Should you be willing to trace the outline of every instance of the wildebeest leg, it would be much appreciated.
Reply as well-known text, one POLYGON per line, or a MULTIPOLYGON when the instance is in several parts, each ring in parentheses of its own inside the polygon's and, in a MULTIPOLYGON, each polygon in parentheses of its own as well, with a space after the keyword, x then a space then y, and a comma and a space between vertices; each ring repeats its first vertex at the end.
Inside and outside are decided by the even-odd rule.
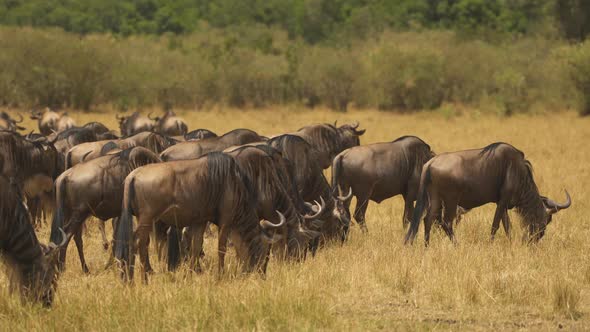
POLYGON ((110 268, 114 262, 115 246, 115 237, 117 233, 118 221, 118 217, 112 218, 113 239, 111 241, 111 249, 107 263, 106 263, 104 268, 105 270, 110 268))
POLYGON ((505 210, 504 214, 502 218, 502 224, 505 232, 509 240, 511 240, 511 234, 510 230, 511 226, 511 222, 508 214, 508 210, 505 210))
MULTIPOLYGON (((85 274, 89 272, 88 268, 86 264, 83 250, 82 233, 84 223, 88 215, 85 211, 76 210, 72 215, 65 224, 66 226, 65 232, 69 234, 73 234, 74 239, 77 249, 79 255, 80 263, 85 274)), ((59 261, 60 269, 64 269, 66 257, 67 247, 71 238, 69 238, 67 242, 64 246, 62 251, 60 254, 60 259, 59 261)))
POLYGON ((101 219, 99 219, 98 227, 101 234, 103 244, 103 248, 105 251, 108 250, 109 246, 109 242, 107 238, 106 233, 105 225, 106 221, 101 219))
POLYGON ((406 229, 410 222, 413 214, 414 208, 414 204, 413 199, 409 198, 412 196, 408 195, 404 195, 404 210, 403 217, 402 221, 403 229, 406 229))
POLYGON ((365 221, 365 215, 368 207, 368 203, 369 203, 368 197, 364 196, 357 196, 357 203, 355 209, 354 217, 363 232, 368 232, 368 230, 365 221))
POLYGON ((456 244, 456 241, 453 230, 453 222, 455 218, 457 211, 457 202, 453 201, 445 200, 445 204, 442 226, 443 229, 451 241, 456 244))
POLYGON ((151 269, 149 262, 148 252, 151 228, 152 224, 151 222, 146 222, 140 219, 138 222, 138 227, 136 231, 137 245, 137 249, 139 254, 140 262, 142 265, 142 278, 144 283, 147 284, 148 280, 148 273, 151 269))
POLYGON ((218 270, 220 277, 223 273, 224 269, 224 262, 225 256, 227 249, 227 244, 230 231, 228 227, 220 223, 221 227, 219 229, 218 247, 219 263, 218 270))
POLYGON ((435 219, 439 220, 442 208, 441 202, 437 195, 431 193, 429 209, 424 220, 425 244, 427 246, 429 245, 430 235, 432 224, 435 219))
POLYGON ((506 212, 506 210, 505 205, 501 202, 499 202, 496 209, 492 225, 491 234, 491 241, 493 241, 495 237, 495 235, 499 227, 500 223, 501 220, 506 212))
POLYGON ((83 227, 78 227, 78 228, 74 235, 74 239, 78 253, 80 260, 81 266, 84 273, 87 274, 89 273, 89 269, 85 261, 85 258, 83 249, 82 228, 83 227))
POLYGON ((202 271, 200 260, 204 240, 204 236, 205 232, 208 227, 208 223, 204 223, 197 226, 193 226, 189 227, 189 233, 191 245, 190 246, 190 251, 189 258, 190 256, 189 265, 191 270, 197 273, 201 273, 202 271))

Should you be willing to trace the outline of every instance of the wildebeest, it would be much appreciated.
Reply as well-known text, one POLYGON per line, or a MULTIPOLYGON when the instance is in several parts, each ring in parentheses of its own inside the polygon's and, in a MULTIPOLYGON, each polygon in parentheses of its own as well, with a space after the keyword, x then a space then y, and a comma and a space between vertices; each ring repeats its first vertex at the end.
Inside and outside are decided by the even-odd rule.
POLYGON ((56 287, 55 258, 55 250, 60 247, 51 242, 47 247, 40 244, 34 231, 26 208, 18 190, 5 176, 0 176, 0 254, 9 267, 11 275, 11 290, 18 290, 24 298, 39 301, 47 307, 52 304, 56 287))
POLYGON ((106 140, 79 144, 70 149, 66 155, 65 169, 69 168, 79 163, 88 161, 94 159, 103 155, 107 152, 113 149, 119 149, 123 150, 135 146, 142 146, 156 153, 160 153, 172 145, 176 144, 176 141, 166 136, 164 136, 158 133, 148 132, 142 132, 133 136, 115 140, 106 140))
MULTIPOLYGON (((148 149, 141 147, 132 147, 112 155, 103 156, 84 163, 79 164, 67 170, 55 180, 56 192, 56 209, 53 219, 53 229, 63 228, 68 236, 66 244, 61 253, 59 262, 62 267, 65 262, 65 255, 69 241, 73 235, 75 241, 83 271, 88 274, 88 267, 84 259, 82 236, 82 225, 89 216, 93 216, 103 221, 120 216, 123 193, 123 182, 127 175, 136 168, 151 163, 155 163, 160 161, 157 155, 148 149)), ((103 233, 103 245, 108 243, 103 233)))
POLYGON ((31 110, 31 114, 30 118, 38 120, 38 124, 39 132, 44 135, 48 136, 55 132, 58 132, 58 123, 61 117, 59 113, 52 111, 47 107, 40 111, 31 110))
POLYGON ((418 199, 410 227, 405 238, 405 243, 412 243, 416 235, 423 212, 429 200, 428 210, 424 223, 426 244, 428 244, 432 221, 444 211, 442 222, 442 228, 451 240, 455 241, 452 223, 456 215, 458 205, 466 209, 470 209, 492 202, 497 204, 492 226, 491 235, 493 240, 501 219, 509 236, 510 223, 507 211, 513 208, 522 216, 524 225, 528 228, 528 240, 536 242, 544 236, 547 225, 551 222, 553 214, 571 205, 571 199, 566 190, 567 201, 560 204, 540 195, 533 177, 532 165, 525 157, 524 153, 507 143, 498 142, 479 149, 440 154, 424 165, 421 177, 418 199))
POLYGON ((155 126, 154 121, 147 116, 142 115, 138 112, 134 112, 131 116, 122 116, 116 115, 116 119, 119 121, 121 136, 126 137, 136 135, 137 133, 144 132, 149 132, 153 131, 155 126))
POLYGON ((173 111, 169 110, 165 112, 163 117, 149 118, 155 122, 154 131, 169 136, 178 136, 185 135, 188 131, 188 127, 186 123, 183 119, 178 117, 173 111))
POLYGON ((156 220, 178 228, 193 227, 195 235, 191 255, 191 268, 199 270, 198 258, 202 248, 203 235, 208 221, 216 224, 219 230, 218 246, 219 260, 219 272, 223 271, 227 242, 230 237, 245 270, 265 272, 269 254, 270 245, 281 238, 273 232, 284 227, 286 221, 282 215, 279 225, 258 218, 256 211, 256 192, 247 176, 232 157, 220 152, 212 152, 198 159, 168 162, 143 166, 130 173, 125 182, 122 213, 117 231, 117 241, 116 256, 128 271, 128 277, 133 278, 134 255, 129 251, 132 238, 136 239, 137 247, 143 268, 143 279, 147 282, 146 265, 148 257, 149 234, 156 220), (132 232, 132 214, 137 216, 137 228, 133 236, 132 232))
POLYGON ((219 137, 214 137, 195 141, 181 142, 165 150, 160 156, 163 161, 195 159, 210 152, 217 151, 222 151, 229 147, 242 145, 254 142, 258 142, 266 140, 267 138, 259 135, 254 131, 247 129, 235 129, 219 137))
MULTIPOLYGON (((402 221, 404 228, 410 221, 418 191, 423 165, 434 156, 430 146, 418 137, 412 136, 403 136, 391 142, 370 144, 347 149, 334 158, 332 169, 332 186, 334 190, 340 189, 346 193, 352 187, 352 193, 357 199, 354 215, 355 219, 362 229, 366 230, 365 215, 368 206, 369 200, 379 203, 384 200, 401 194, 405 201, 402 221)), ((350 199, 345 204, 349 212, 350 199)))
POLYGON ((20 119, 18 120, 13 119, 9 114, 3 111, 1 112, 0 113, 0 130, 14 131, 21 130, 25 130, 25 128, 17 125, 23 121, 23 117, 19 114, 18 114, 20 119))
POLYGON ((43 191, 50 191, 53 185, 53 181, 57 176, 57 153, 54 146, 45 137, 41 137, 33 141, 29 141, 19 134, 14 132, 4 131, 0 133, 0 173, 8 178, 11 182, 17 184, 18 188, 31 197, 43 191))
POLYGON ((336 127, 336 122, 334 125, 328 124, 319 124, 302 127, 296 132, 291 134, 304 138, 312 147, 318 151, 317 157, 319 164, 322 169, 328 169, 332 164, 333 158, 341 152, 348 148, 360 145, 360 136, 364 134, 365 130, 358 130, 358 122, 354 124, 347 124, 340 127, 336 127))
POLYGON ((281 152, 283 156, 293 164, 294 176, 294 181, 302 199, 306 202, 318 201, 325 200, 326 204, 323 215, 318 218, 324 221, 324 223, 320 230, 326 240, 337 238, 344 240, 350 221, 343 203, 351 198, 352 193, 350 191, 345 197, 337 196, 330 186, 322 171, 322 169, 317 161, 317 151, 308 143, 302 137, 288 134, 274 137, 267 141, 267 144, 281 152))
POLYGON ((317 217, 322 215, 323 206, 318 202, 317 210, 310 214, 305 214, 303 208, 298 209, 292 196, 292 192, 289 187, 293 184, 289 183, 285 186, 285 179, 289 175, 283 173, 281 167, 282 160, 277 160, 278 154, 272 153, 277 151, 268 146, 243 146, 225 152, 234 157, 251 180, 257 192, 257 212, 259 217, 275 223, 280 222, 276 211, 282 211, 287 221, 282 241, 276 244, 276 253, 281 259, 285 256, 299 259, 303 258, 311 240, 317 237, 321 233, 305 229, 306 221, 314 221, 317 217))

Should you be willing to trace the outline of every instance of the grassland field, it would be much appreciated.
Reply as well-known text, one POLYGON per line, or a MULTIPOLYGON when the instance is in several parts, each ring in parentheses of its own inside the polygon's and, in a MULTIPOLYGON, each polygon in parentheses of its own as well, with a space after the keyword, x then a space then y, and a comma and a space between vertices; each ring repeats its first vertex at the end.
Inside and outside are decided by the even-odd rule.
MULTIPOLYGON (((91 219, 84 237, 86 257, 92 273, 83 275, 73 242, 69 247, 66 270, 60 279, 54 308, 46 309, 36 305, 23 305, 17 297, 9 295, 6 274, 0 272, 0 331, 83 331, 190 330, 222 331, 229 330, 295 331, 324 330, 340 331, 393 330, 399 331, 442 330, 590 330, 590 152, 590 118, 579 118, 573 111, 531 116, 520 115, 506 118, 472 112, 452 118, 435 112, 407 115, 366 110, 338 113, 325 110, 282 109, 244 110, 178 111, 192 129, 205 128, 221 133, 238 127, 252 128, 265 136, 294 131, 303 125, 322 122, 339 123, 358 121, 367 131, 361 140, 362 144, 391 140, 409 134, 421 136, 437 153, 482 147, 492 142, 505 141, 522 150, 533 164, 535 180, 542 193, 560 201, 564 196, 563 189, 567 188, 573 199, 573 206, 555 216, 539 245, 526 246, 520 240, 522 231, 516 213, 510 212, 514 225, 511 243, 501 229, 493 243, 489 238, 494 206, 488 205, 468 213, 456 230, 458 245, 454 246, 442 232, 435 230, 430 247, 424 248, 422 227, 415 246, 405 247, 402 243, 402 198, 396 197, 380 204, 370 203, 367 216, 368 234, 363 234, 356 225, 352 228, 350 238, 344 245, 334 244, 302 263, 279 263, 271 259, 266 277, 238 274, 232 251, 227 274, 218 276, 215 235, 206 239, 205 273, 197 275, 184 268, 175 273, 165 272, 165 264, 158 263, 152 245, 151 252, 156 271, 147 286, 138 281, 131 287, 122 284, 116 271, 102 269, 109 255, 103 250, 95 220, 91 219)), ((114 113, 69 113, 78 122, 99 121, 118 129, 114 113)), ((49 236, 49 224, 39 230, 39 238, 46 243, 49 236)), ((36 123, 27 119, 23 126, 36 130, 36 123)))

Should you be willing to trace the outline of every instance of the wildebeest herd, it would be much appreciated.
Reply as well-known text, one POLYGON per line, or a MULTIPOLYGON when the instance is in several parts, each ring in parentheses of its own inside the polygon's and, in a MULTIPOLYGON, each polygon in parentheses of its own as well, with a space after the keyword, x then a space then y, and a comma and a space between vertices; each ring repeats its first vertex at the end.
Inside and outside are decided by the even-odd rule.
POLYGON ((218 232, 218 270, 223 273, 226 250, 232 245, 244 271, 265 273, 269 258, 300 261, 333 242, 346 242, 353 216, 363 231, 367 231, 365 216, 369 201, 379 202, 398 195, 404 198, 403 226, 407 229, 405 244, 412 244, 423 219, 426 245, 434 222, 456 243, 452 224, 457 217, 473 208, 489 203, 497 203, 491 231, 492 240, 501 222, 509 238, 511 224, 507 211, 515 207, 526 228, 526 242, 536 242, 543 237, 553 214, 572 205, 567 190, 565 203, 558 203, 540 194, 533 178, 532 166, 523 153, 509 144, 500 142, 478 149, 436 154, 426 142, 416 136, 402 136, 390 142, 360 145, 360 138, 365 132, 357 124, 320 124, 307 126, 290 133, 267 137, 248 129, 236 129, 219 136, 207 129, 189 130, 183 119, 168 111, 161 117, 144 116, 137 112, 129 116, 118 116, 119 133, 96 121, 79 127, 67 114, 46 110, 31 112, 31 118, 38 120, 39 134, 20 135, 22 117, 15 119, 3 111, 0 117, 0 251, 10 270, 11 290, 20 292, 24 298, 51 305, 59 273, 64 270, 67 245, 73 236, 84 273, 90 272, 84 257, 82 228, 90 215, 100 220, 103 245, 106 250, 112 244, 110 264, 116 261, 125 280, 133 280, 135 256, 139 255, 142 279, 146 282, 151 268, 148 251, 151 236, 156 243, 158 255, 166 257, 169 270, 175 270, 184 259, 192 270, 200 273, 204 236, 209 224, 216 225, 218 232), (47 246, 38 241, 34 228, 45 221, 50 210, 52 214, 50 242, 47 246), (112 242, 107 239, 104 223, 112 219, 114 229, 112 242), (322 172, 330 166, 332 170, 331 184, 322 172), (357 202, 352 217, 349 208, 354 196, 357 202))

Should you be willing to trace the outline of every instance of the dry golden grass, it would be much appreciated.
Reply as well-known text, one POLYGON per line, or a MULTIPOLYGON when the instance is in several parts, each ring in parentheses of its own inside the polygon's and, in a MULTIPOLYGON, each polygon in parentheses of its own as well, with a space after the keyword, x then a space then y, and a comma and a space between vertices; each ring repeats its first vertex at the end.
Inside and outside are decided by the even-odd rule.
MULTIPOLYGON (((282 110, 182 112, 191 128, 208 128, 220 133, 238 127, 248 127, 267 135, 292 131, 308 123, 358 120, 367 131, 362 143, 391 140, 405 134, 417 134, 439 152, 481 147, 493 141, 506 141, 523 150, 534 165, 536 182, 543 193, 560 200, 566 187, 574 198, 572 207, 556 216, 544 239, 537 246, 525 246, 518 239, 510 243, 501 232, 494 243, 489 242, 493 206, 481 207, 467 215, 457 230, 459 244, 455 247, 441 232, 435 232, 430 248, 424 248, 421 231, 416 246, 402 246, 401 198, 391 199, 379 205, 371 203, 367 214, 368 234, 361 234, 358 227, 353 227, 350 239, 344 246, 333 245, 301 264, 280 264, 271 260, 266 280, 255 275, 243 276, 230 273, 221 277, 214 272, 216 260, 214 239, 207 239, 206 273, 197 275, 184 271, 173 274, 163 272, 164 264, 157 264, 149 285, 124 286, 113 271, 101 270, 108 256, 102 249, 94 221, 89 222, 85 242, 91 275, 83 276, 73 242, 69 248, 67 270, 60 280, 57 299, 52 309, 21 305, 17 298, 8 295, 5 276, 0 274, 0 330, 255 330, 522 330, 589 329, 590 316, 590 223, 588 219, 590 172, 590 118, 581 119, 570 113, 532 117, 520 116, 505 118, 483 115, 469 115, 448 119, 437 113, 402 115, 370 111, 343 112, 282 110)), ((114 114, 72 114, 81 123, 95 119, 114 127, 114 116, 114 114)), ((514 240, 520 238, 519 219, 511 212, 515 226, 514 240)), ((42 240, 48 239, 48 226, 40 231, 42 240)), ((234 272, 235 260, 229 260, 234 272)))

